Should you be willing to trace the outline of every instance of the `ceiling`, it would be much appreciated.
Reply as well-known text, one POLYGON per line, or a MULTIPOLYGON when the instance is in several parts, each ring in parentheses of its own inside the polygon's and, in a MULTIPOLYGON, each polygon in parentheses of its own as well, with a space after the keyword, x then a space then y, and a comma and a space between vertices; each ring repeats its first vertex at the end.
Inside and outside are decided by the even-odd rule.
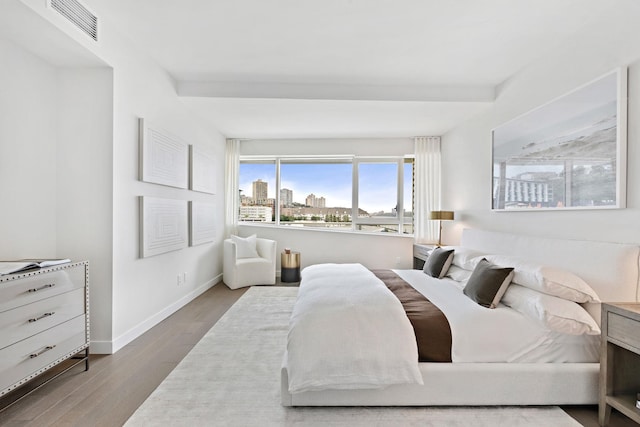
POLYGON ((273 0, 81 0, 102 20, 115 27, 161 66, 177 81, 178 93, 188 106, 228 137, 243 138, 286 138, 367 137, 439 135, 491 105, 498 85, 552 48, 569 41, 612 3, 599 0, 273 0))

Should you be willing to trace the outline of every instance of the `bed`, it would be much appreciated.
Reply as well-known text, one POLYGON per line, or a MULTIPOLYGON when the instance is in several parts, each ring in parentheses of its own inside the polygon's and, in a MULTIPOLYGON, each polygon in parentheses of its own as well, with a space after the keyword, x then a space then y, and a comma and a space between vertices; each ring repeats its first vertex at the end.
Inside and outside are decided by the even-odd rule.
MULTIPOLYGON (((465 348, 466 343, 474 340, 472 333, 460 342, 460 323, 451 322, 454 341, 451 349, 453 363, 421 362, 397 374, 406 377, 404 381, 384 385, 353 382, 342 386, 338 383, 323 384, 299 383, 299 361, 310 356, 301 349, 291 330, 281 372, 281 397, 283 406, 421 406, 444 405, 533 405, 594 404, 598 402, 598 360, 600 303, 596 300, 580 303, 593 325, 588 333, 565 336, 565 341, 581 351, 557 352, 551 356, 536 353, 536 347, 523 342, 496 356, 491 348, 475 352, 465 348), (522 352, 523 345, 529 345, 527 352, 522 352)), ((504 256, 571 272, 585 281, 603 302, 638 302, 640 248, 636 245, 544 238, 470 229, 464 229, 458 253, 476 252, 498 264, 506 262, 504 256)), ((313 280, 319 283, 338 283, 338 287, 348 288, 349 276, 342 271, 327 274, 321 267, 315 275, 303 273, 300 295, 313 280), (322 275, 329 276, 322 282, 322 275)), ((393 270, 394 274, 422 292, 424 286, 440 289, 433 281, 441 280, 443 285, 452 278, 432 279, 426 286, 422 281, 422 270, 393 270)), ((396 339, 392 333, 381 339, 390 345, 378 345, 382 358, 392 358, 396 355, 390 350, 401 349, 403 344, 389 341, 396 339)), ((496 310, 484 310, 503 315, 503 323, 520 325, 511 308, 501 303, 496 310)), ((320 335, 335 328, 325 319, 312 322, 321 324, 320 335)), ((518 287, 511 284, 505 296, 513 300, 518 287)), ((299 297, 293 313, 307 311, 299 297)), ((426 295, 437 305, 442 304, 442 296, 426 295)), ((392 365, 403 366, 405 360, 392 360, 392 365)), ((414 357, 415 353, 410 348, 405 359, 414 357)), ((459 309, 457 317, 465 317, 465 309, 459 309)), ((378 303, 367 302, 366 307, 373 307, 378 303)), ((392 328, 381 323, 377 328, 392 328)), ((455 306, 463 307, 465 303, 455 302, 455 306)), ((399 334, 407 334, 403 325, 399 334)), ((338 359, 338 365, 350 365, 338 359)), ((463 279, 458 289, 465 288, 463 279)), ((445 289, 456 288, 449 283, 445 289)), ((503 333, 496 327, 497 336, 503 333)), ((323 364, 332 363, 322 359, 323 364)))

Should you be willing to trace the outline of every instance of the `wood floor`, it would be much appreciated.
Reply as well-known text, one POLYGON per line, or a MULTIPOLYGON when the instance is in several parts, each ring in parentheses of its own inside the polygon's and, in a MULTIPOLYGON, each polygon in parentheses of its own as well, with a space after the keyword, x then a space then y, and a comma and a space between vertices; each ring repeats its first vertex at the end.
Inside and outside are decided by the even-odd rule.
MULTIPOLYGON (((108 426, 122 426, 133 413, 202 337, 247 289, 230 290, 222 284, 218 284, 146 333, 113 355, 92 355, 90 370, 85 372, 83 366, 74 368, 0 413, 0 426, 108 426)), ((598 427, 596 406, 562 407, 586 427, 598 427)), ((617 427, 638 426, 614 410, 610 426, 617 427)), ((0 400, 0 405, 4 406, 9 399, 0 400)), ((16 394, 7 397, 14 399, 16 394)))

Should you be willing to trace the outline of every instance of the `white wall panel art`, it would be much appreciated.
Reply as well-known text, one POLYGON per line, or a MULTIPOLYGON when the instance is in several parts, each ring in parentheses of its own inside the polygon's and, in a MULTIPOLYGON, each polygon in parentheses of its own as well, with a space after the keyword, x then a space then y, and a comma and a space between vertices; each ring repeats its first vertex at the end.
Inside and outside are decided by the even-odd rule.
POLYGON ((140 181, 187 189, 188 185, 188 144, 164 130, 151 123, 147 119, 139 118, 140 157, 140 181))
POLYGON ((187 201, 140 196, 140 257, 142 258, 156 255, 167 252, 181 249, 187 247, 188 243, 188 210, 187 201))
POLYGON ((215 194, 216 186, 216 171, 214 168, 215 161, 214 156, 201 149, 193 145, 189 145, 190 161, 190 190, 214 194, 215 194))
POLYGON ((214 241, 216 236, 216 229, 215 204, 194 201, 190 201, 190 245, 193 246, 214 241))

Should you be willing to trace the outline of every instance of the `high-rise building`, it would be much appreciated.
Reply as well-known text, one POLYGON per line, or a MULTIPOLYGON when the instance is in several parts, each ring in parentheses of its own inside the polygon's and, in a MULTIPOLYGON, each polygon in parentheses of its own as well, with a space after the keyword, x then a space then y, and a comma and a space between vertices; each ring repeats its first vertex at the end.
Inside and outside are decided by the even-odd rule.
POLYGON ((312 207, 316 207, 316 196, 312 193, 306 197, 305 202, 306 206, 312 207))
POLYGON ((305 200, 305 204, 310 207, 321 208, 327 207, 326 206, 326 201, 324 197, 316 197, 312 192, 305 200))
POLYGON ((268 197, 268 183, 259 179, 252 183, 252 193, 255 204, 260 205, 265 204, 268 197))
POLYGON ((280 190, 280 206, 287 207, 288 207, 292 206, 293 202, 293 194, 292 190, 284 188, 280 190))

